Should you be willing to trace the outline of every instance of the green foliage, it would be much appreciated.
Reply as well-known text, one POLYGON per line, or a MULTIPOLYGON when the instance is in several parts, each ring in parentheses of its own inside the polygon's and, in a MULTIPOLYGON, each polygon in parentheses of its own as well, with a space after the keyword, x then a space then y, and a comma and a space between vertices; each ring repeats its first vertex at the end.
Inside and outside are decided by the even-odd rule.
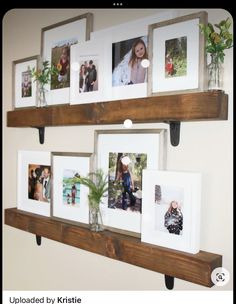
POLYGON ((34 67, 31 71, 30 69, 31 75, 34 79, 34 81, 38 81, 41 85, 42 87, 50 82, 51 76, 56 75, 58 75, 60 70, 59 67, 52 66, 51 68, 49 65, 49 61, 44 61, 42 64, 42 68, 36 70, 34 67))
POLYGON ((203 33, 206 39, 206 51, 211 54, 215 54, 218 61, 224 62, 224 50, 227 49, 231 48, 233 45, 233 36, 229 31, 229 29, 231 25, 229 18, 225 20, 220 21, 220 23, 212 25, 211 23, 206 24, 208 25, 203 24, 199 24, 200 29, 201 33, 203 33))
POLYGON ((104 176, 104 172, 100 169, 99 169, 94 172, 90 173, 89 172, 88 177, 78 177, 77 180, 82 184, 88 187, 90 191, 89 195, 88 195, 90 207, 93 208, 98 209, 102 198, 106 196, 106 192, 108 191, 108 181, 107 176, 104 176))

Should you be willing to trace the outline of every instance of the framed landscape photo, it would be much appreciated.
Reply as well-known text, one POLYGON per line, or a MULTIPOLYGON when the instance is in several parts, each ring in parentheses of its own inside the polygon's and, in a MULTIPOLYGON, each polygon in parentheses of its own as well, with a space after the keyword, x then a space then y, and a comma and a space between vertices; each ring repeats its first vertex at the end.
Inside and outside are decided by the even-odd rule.
POLYGON ((71 104, 79 104, 95 102, 105 101, 111 98, 109 85, 108 87, 107 82, 106 76, 108 72, 108 58, 107 53, 108 47, 106 39, 95 39, 92 41, 88 41, 71 46, 71 78, 70 101, 71 104))
POLYGON ((47 99, 49 105, 58 104, 64 104, 69 103, 70 95, 69 96, 70 90, 70 49, 72 45, 83 42, 89 39, 92 28, 93 15, 91 13, 87 13, 82 15, 69 19, 47 27, 43 28, 41 32, 41 56, 44 61, 49 61, 51 66, 56 66, 60 70, 59 75, 52 76, 50 84, 45 85, 48 91, 48 95, 47 99))
POLYGON ((148 50, 151 63, 148 72, 148 95, 159 95, 185 93, 189 92, 204 91, 206 88, 206 57, 204 36, 200 32, 199 23, 206 24, 207 22, 207 12, 204 11, 188 15, 149 25, 149 48, 148 50))
POLYGON ((142 199, 142 170, 147 168, 164 169, 166 160, 166 130, 162 129, 156 130, 141 130, 137 129, 132 131, 122 130, 99 130, 95 131, 95 149, 96 167, 102 170, 108 176, 109 186, 107 195, 103 200, 101 207, 104 224, 109 230, 117 229, 125 233, 139 235, 141 231, 141 216, 143 204, 142 199))
POLYGON ((149 170, 143 170, 143 204, 141 241, 194 254, 199 252, 200 240, 200 219, 201 197, 201 174, 197 172, 181 172, 149 170))
POLYGON ((13 76, 13 91, 12 89, 13 95, 13 108, 15 109, 19 108, 32 107, 36 107, 37 102, 37 87, 36 82, 34 82, 31 76, 31 72, 30 72, 33 68, 37 69, 39 61, 39 55, 30 57, 14 61, 12 66, 13 76))
POLYGON ((46 216, 50 216, 51 192, 51 171, 50 156, 50 152, 26 151, 18 151, 18 161, 17 184, 17 205, 18 209, 42 215, 46 216))
POLYGON ((83 176, 87 176, 91 169, 92 162, 91 161, 92 154, 87 153, 51 152, 52 174, 52 194, 51 217, 59 219, 66 222, 72 222, 76 224, 89 224, 89 204, 88 199, 89 189, 78 181, 78 177, 83 176))
POLYGON ((148 48, 148 25, 153 23, 172 18, 174 13, 172 10, 167 12, 161 12, 157 14, 109 28, 91 33, 91 40, 98 38, 106 37, 106 38, 109 43, 107 50, 108 54, 106 59, 109 63, 108 72, 106 76, 107 82, 111 89, 111 100, 145 97, 147 96, 147 79, 148 73, 147 60, 149 59, 148 48))

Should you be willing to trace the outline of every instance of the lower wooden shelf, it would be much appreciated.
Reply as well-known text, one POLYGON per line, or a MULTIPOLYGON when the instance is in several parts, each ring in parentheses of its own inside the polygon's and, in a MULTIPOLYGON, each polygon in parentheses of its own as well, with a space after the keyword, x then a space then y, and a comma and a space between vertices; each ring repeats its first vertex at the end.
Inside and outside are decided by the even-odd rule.
POLYGON ((106 230, 101 233, 92 232, 86 228, 73 225, 62 222, 46 217, 19 210, 16 208, 5 209, 5 224, 34 234, 38 236, 44 237, 69 245, 98 254, 117 260, 131 264, 164 274, 168 276, 181 279, 204 286, 211 287, 214 285, 211 280, 211 272, 217 267, 222 267, 222 256, 217 254, 201 251, 197 254, 191 254, 141 242, 139 238, 129 236, 106 230))

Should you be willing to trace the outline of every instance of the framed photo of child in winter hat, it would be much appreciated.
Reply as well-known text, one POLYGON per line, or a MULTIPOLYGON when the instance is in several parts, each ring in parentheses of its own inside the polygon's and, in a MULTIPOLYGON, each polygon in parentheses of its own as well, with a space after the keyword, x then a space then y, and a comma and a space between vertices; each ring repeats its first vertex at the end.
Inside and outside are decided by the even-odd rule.
POLYGON ((199 252, 200 232, 200 216, 201 194, 201 174, 196 172, 175 172, 167 171, 143 170, 143 197, 142 220, 142 224, 141 241, 162 246, 186 252, 195 253, 199 252))

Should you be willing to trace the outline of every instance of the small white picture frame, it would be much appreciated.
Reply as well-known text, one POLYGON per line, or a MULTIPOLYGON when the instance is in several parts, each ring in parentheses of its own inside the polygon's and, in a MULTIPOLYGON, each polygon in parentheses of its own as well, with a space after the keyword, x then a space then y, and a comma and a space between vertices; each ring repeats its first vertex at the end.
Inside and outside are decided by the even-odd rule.
POLYGON ((194 254, 198 253, 200 249, 200 219, 201 197, 201 173, 195 172, 179 172, 169 171, 143 170, 143 195, 142 224, 141 241, 194 254))
POLYGON ((18 155, 17 190, 17 207, 18 209, 50 217, 51 192, 51 173, 50 152, 28 151, 18 151, 18 155))
POLYGON ((15 109, 19 108, 36 107, 37 103, 37 86, 31 75, 31 71, 33 68, 37 70, 39 62, 39 54, 34 56, 29 57, 19 60, 13 61, 12 67, 13 75, 12 80, 13 88, 12 93, 13 91, 13 108, 15 109))
POLYGON ((51 152, 52 174, 52 194, 51 217, 61 221, 68 222, 79 225, 82 224, 89 224, 89 202, 88 200, 89 188, 76 181, 76 177, 81 176, 87 176, 91 171, 92 160, 91 162, 92 153, 81 153, 59 152, 51 152))
POLYGON ((111 95, 106 76, 107 76, 108 72, 108 54, 107 56, 108 48, 108 43, 107 39, 95 39, 92 41, 88 41, 71 46, 71 77, 70 100, 70 104, 81 104, 106 101, 110 100, 111 95))

